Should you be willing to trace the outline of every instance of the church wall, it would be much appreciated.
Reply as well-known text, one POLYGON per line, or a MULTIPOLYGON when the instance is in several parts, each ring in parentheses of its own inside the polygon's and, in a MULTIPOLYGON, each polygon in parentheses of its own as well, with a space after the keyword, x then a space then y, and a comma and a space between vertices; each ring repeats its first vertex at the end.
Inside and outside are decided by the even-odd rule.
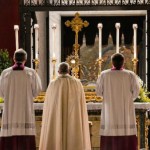
POLYGON ((0 49, 6 49, 9 51, 11 58, 13 55, 14 50, 15 52, 15 36, 14 27, 15 23, 17 26, 19 23, 19 0, 1 0, 0 3, 0 12, 1 10, 0 17, 0 49))

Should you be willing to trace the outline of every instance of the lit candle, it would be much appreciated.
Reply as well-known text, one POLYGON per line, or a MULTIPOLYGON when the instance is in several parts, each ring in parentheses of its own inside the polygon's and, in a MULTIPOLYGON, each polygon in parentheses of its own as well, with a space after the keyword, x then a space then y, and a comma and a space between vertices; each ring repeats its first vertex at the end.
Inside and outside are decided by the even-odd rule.
POLYGON ((52 50, 54 60, 55 58, 55 37, 56 39, 55 34, 56 24, 54 24, 52 25, 53 33, 53 49, 52 50))
POLYGON ((15 34, 16 46, 16 50, 20 49, 19 48, 18 36, 19 26, 18 25, 14 25, 15 34))
POLYGON ((134 59, 138 58, 137 57, 137 28, 138 28, 137 24, 133 24, 134 36, 134 59))
POLYGON ((103 58, 102 57, 102 30, 103 26, 100 22, 98 25, 99 33, 99 59, 103 58))
POLYGON ((35 34, 35 58, 38 59, 38 40, 39 40, 38 36, 40 35, 38 35, 39 25, 38 24, 34 24, 35 34))
POLYGON ((120 23, 116 23, 115 25, 116 29, 116 53, 119 53, 119 33, 120 23))

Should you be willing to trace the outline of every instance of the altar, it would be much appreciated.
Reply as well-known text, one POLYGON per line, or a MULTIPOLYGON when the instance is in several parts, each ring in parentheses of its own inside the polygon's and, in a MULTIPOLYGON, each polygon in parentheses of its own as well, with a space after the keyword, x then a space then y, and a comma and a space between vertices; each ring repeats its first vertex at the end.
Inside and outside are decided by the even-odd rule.
MULTIPOLYGON (((134 105, 135 105, 136 117, 137 126, 138 140, 138 149, 146 148, 144 149, 147 150, 148 150, 148 127, 150 124, 150 120, 148 117, 148 113, 150 109, 150 103, 139 103, 135 102, 134 105)), ((98 149, 100 144, 100 139, 99 133, 100 125, 100 118, 102 106, 102 103, 100 102, 88 102, 87 104, 87 108, 88 112, 89 120, 92 124, 92 126, 90 130, 92 148, 98 149)), ((36 137, 37 149, 39 145, 39 140, 41 127, 42 117, 43 107, 43 103, 34 103, 34 108, 36 116, 36 123, 37 135, 36 137)), ((3 109, 3 103, 0 103, 0 123, 3 109)))
MULTIPOLYGON (((114 46, 107 55, 104 55, 106 49, 112 44, 111 35, 109 36, 108 41, 108 46, 106 47, 102 45, 102 25, 101 22, 98 26, 99 34, 99 42, 96 37, 95 44, 92 48, 84 44, 86 44, 83 37, 83 43, 80 48, 80 55, 77 53, 79 52, 78 33, 75 37, 74 53, 73 53, 65 59, 70 65, 72 69, 71 72, 72 76, 74 76, 80 79, 84 87, 86 97, 89 120, 92 124, 90 129, 91 139, 91 144, 93 149, 99 149, 100 143, 100 138, 99 134, 100 126, 101 119, 100 118, 102 106, 102 103, 100 98, 96 96, 94 86, 95 88, 95 82, 97 79, 97 77, 103 69, 104 70, 111 67, 110 66, 105 68, 104 64, 110 64, 110 62, 107 62, 113 53, 119 53, 119 51, 124 54, 127 50, 127 53, 130 52, 128 56, 126 56, 127 60, 125 61, 129 62, 128 58, 130 61, 130 66, 129 70, 133 70, 137 74, 137 65, 138 57, 137 59, 136 40, 136 36, 134 36, 134 48, 132 49, 125 48, 124 42, 124 38, 121 38, 122 44, 119 50, 119 33, 120 23, 116 23, 116 39, 117 37, 116 43, 116 47, 114 46), (85 59, 85 48, 88 54, 85 59), (92 66, 88 62, 93 62, 92 66), (98 54, 96 55, 91 55, 90 51, 93 54, 98 54), (89 87, 86 92, 86 86, 89 87), (132 61, 134 62, 132 66, 132 61), (131 59, 133 56, 133 60, 131 59), (87 66, 84 64, 88 64, 87 66), (92 56, 94 57, 88 57, 92 56), (104 57, 107 56, 107 60, 106 57, 104 57), (103 54, 102 52, 103 49, 103 54), (85 73, 84 71, 85 68, 85 73)), ((148 113, 150 109, 150 103, 139 103, 135 102, 134 105, 135 105, 138 140, 138 149, 144 149, 148 150, 148 128, 150 124, 150 121, 148 117, 148 113)), ((56 45, 60 46, 62 44, 56 44, 62 40, 56 38, 56 42, 54 39, 58 32, 55 24, 50 29, 54 36, 50 42, 51 49, 50 54, 50 62, 47 64, 50 64, 50 70, 49 74, 50 74, 49 80, 55 79, 57 76, 57 65, 60 61, 61 50, 56 45), (55 46, 57 47, 55 51, 55 46)), ((43 96, 39 95, 38 100, 34 99, 34 107, 36 118, 36 124, 37 134, 36 139, 37 147, 38 149, 39 143, 40 133, 42 120, 43 104, 43 98, 40 102, 40 96, 42 99, 46 92, 43 92, 43 96)), ((39 63, 39 55, 38 48, 36 48, 36 53, 35 66, 35 70, 40 74, 39 69, 39 64, 37 64, 36 66, 36 61, 39 63)), ((3 110, 3 103, 0 103, 0 124, 1 122, 1 118, 3 110)), ((137 30, 137 24, 134 24, 133 28, 135 34, 137 30)), ((37 44, 34 46, 38 47, 38 39, 36 36, 35 40, 37 44)), ((128 64, 126 62, 126 68, 128 68, 128 64)), ((74 31, 79 32, 78 29, 74 31)), ((71 23, 69 21, 69 26, 71 23)), ((85 21, 85 26, 87 23, 85 21)), ((36 28, 36 32, 38 31, 36 28)), ((57 26, 58 28, 58 23, 57 26)))

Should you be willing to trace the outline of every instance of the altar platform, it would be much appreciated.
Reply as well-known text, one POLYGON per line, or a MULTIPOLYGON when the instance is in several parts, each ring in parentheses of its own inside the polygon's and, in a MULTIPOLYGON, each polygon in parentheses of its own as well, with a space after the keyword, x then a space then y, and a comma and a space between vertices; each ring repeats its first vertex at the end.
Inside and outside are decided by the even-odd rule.
MULTIPOLYGON (((150 110, 150 103, 134 103, 135 106, 136 116, 138 135, 138 149, 140 149, 149 150, 148 145, 148 130, 150 123, 150 119, 148 118, 148 114, 150 110)), ((92 148, 95 149, 99 149, 100 143, 100 138, 99 134, 100 126, 100 119, 102 104, 101 102, 88 102, 87 104, 87 108, 89 117, 89 121, 93 122, 92 123, 92 126, 90 130, 91 136, 91 140, 92 148)), ((43 107, 43 103, 34 103, 34 107, 36 116, 36 120, 37 136, 36 140, 37 146, 37 150, 39 145, 39 140, 41 127, 42 117, 43 107)), ((3 107, 3 103, 0 103, 0 116, 1 116, 2 115, 3 107)), ((0 117, 0 121, 1 121, 1 117, 0 117)))

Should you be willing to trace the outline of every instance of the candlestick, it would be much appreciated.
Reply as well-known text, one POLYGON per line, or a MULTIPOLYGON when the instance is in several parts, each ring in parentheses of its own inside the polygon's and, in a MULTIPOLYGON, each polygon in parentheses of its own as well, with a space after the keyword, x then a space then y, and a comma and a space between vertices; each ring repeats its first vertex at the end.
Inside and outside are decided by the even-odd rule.
POLYGON ((19 26, 18 25, 14 25, 15 34, 16 44, 16 50, 20 49, 19 48, 18 36, 19 26))
POLYGON ((53 55, 52 58, 55 59, 56 59, 55 53, 53 51, 53 55))
POLYGON ((99 69, 98 67, 98 76, 101 74, 102 68, 103 59, 102 58, 98 58, 100 59, 97 59, 99 69))
POLYGON ((134 51, 134 59, 137 59, 137 28, 138 28, 137 24, 133 24, 134 36, 134 49, 133 47, 134 51))
POLYGON ((55 70, 57 60, 54 56, 52 59, 53 69, 53 74, 52 79, 55 79, 56 77, 56 70, 55 72, 56 68, 55 70))
POLYGON ((100 22, 98 25, 99 33, 99 59, 103 58, 102 57, 102 30, 103 26, 100 22))
POLYGON ((38 33, 39 25, 37 24, 34 25, 35 33, 35 58, 38 59, 38 33))
POLYGON ((32 61, 35 63, 35 67, 36 73, 39 67, 39 59, 36 58, 32 61))
POLYGON ((55 54, 55 36, 56 24, 54 24, 52 25, 53 35, 53 43, 52 54, 52 58, 53 70, 53 74, 52 79, 55 79, 56 77, 56 70, 55 72, 56 62, 57 60, 55 54))
POLYGON ((55 49, 55 36, 56 24, 54 24, 52 25, 53 33, 53 48, 52 51, 54 57, 55 55, 55 51, 54 53, 55 49))
POLYGON ((120 23, 116 23, 115 25, 116 29, 116 53, 119 53, 119 33, 120 23))
POLYGON ((138 74, 137 73, 137 67, 138 59, 137 58, 133 58, 132 60, 133 64, 133 69, 134 73, 138 74))

